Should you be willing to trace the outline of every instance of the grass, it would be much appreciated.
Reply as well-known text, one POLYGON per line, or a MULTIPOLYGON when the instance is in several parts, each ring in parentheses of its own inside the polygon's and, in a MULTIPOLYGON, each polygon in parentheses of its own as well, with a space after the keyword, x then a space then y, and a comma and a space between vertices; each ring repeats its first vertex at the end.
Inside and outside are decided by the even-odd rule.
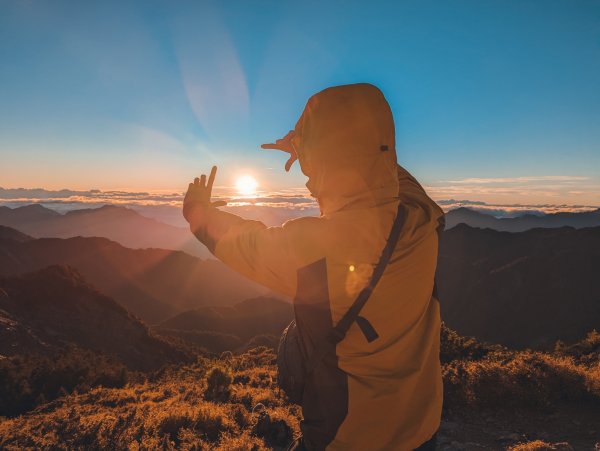
MULTIPOLYGON (((267 347, 257 347, 237 356, 227 351, 217 358, 199 357, 194 364, 169 367, 153 374, 122 382, 122 386, 90 388, 63 395, 52 401, 43 403, 28 414, 0 421, 0 449, 14 450, 25 448, 60 449, 106 449, 261 450, 285 447, 299 430, 300 410, 298 406, 290 405, 277 387, 274 352, 267 347)), ((465 411, 476 412, 480 409, 499 409, 544 412, 566 405, 600 407, 600 362, 594 358, 598 336, 591 334, 577 348, 560 346, 552 353, 525 351, 515 352, 499 347, 484 345, 446 330, 443 334, 442 353, 446 411, 465 411)), ((550 444, 538 441, 513 445, 515 451, 569 449, 561 444, 550 444)))
POLYGON ((0 449, 14 450, 25 448, 67 449, 80 448, 105 449, 185 449, 260 450, 285 446, 298 431, 299 411, 297 407, 288 404, 276 386, 272 351, 261 347, 243 355, 213 360, 200 358, 195 364, 167 370, 153 380, 129 384, 121 388, 95 388, 83 394, 72 394, 43 405, 26 415, 0 421, 0 449), (265 360, 271 364, 265 367, 265 360))
POLYGON ((479 360, 456 360, 445 365, 443 369, 445 396, 445 406, 450 409, 463 408, 491 408, 547 410, 559 405, 570 404, 586 404, 600 406, 600 364, 586 365, 579 363, 571 357, 539 352, 526 351, 518 352, 503 351, 489 354, 479 360))

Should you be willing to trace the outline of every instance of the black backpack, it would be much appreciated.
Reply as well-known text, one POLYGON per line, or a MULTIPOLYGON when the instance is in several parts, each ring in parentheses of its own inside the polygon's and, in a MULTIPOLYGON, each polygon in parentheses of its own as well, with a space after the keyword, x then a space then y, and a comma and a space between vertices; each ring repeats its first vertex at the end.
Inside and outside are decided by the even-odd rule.
MULTIPOLYGON (((279 343, 277 357, 278 381, 279 386, 285 393, 291 402, 301 405, 304 389, 305 381, 326 354, 328 350, 335 346, 344 339, 349 328, 356 320, 380 279, 396 246, 404 222, 405 212, 403 205, 399 202, 397 214, 385 247, 373 272, 370 282, 360 293, 352 305, 336 326, 332 328, 320 345, 305 351, 295 320, 291 322, 283 332, 279 343)), ((373 339, 377 338, 376 332, 372 329, 371 334, 375 334, 373 339)))

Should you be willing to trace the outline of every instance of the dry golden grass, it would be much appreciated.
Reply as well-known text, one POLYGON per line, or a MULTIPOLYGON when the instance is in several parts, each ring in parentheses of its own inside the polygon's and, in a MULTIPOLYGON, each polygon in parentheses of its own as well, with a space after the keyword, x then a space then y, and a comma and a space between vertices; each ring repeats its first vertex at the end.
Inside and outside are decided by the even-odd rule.
POLYGON ((517 444, 508 448, 508 451, 573 451, 573 447, 566 443, 557 443, 553 444, 538 440, 530 442, 517 444))
MULTIPOLYGON (((129 382, 121 388, 94 388, 84 393, 67 394, 22 416, 0 420, 0 449, 103 449, 266 450, 286 446, 299 429, 300 410, 298 406, 290 405, 277 387, 274 352, 266 348, 255 348, 241 355, 226 352, 219 358, 199 358, 194 364, 168 368, 144 379, 129 382)), ((517 352, 494 347, 487 348, 471 340, 453 339, 449 351, 454 357, 444 364, 445 408, 451 411, 476 413, 480 409, 521 409, 544 412, 555 407, 571 405, 596 409, 600 406, 600 363, 589 356, 596 352, 589 340, 578 351, 583 357, 564 350, 548 353, 527 351, 517 352)), ((512 450, 565 450, 567 445, 535 441, 514 446, 512 450)))
POLYGON ((457 360, 445 365, 443 370, 446 406, 452 408, 522 408, 543 410, 548 407, 565 404, 587 404, 600 406, 600 364, 588 365, 578 363, 571 357, 532 351, 502 351, 489 354, 479 360, 457 360))
POLYGON ((86 393, 67 396, 45 405, 24 416, 0 422, 0 448, 11 450, 26 448, 67 449, 79 448, 98 449, 176 449, 261 450, 285 445, 298 430, 299 410, 294 406, 289 406, 276 387, 273 354, 264 349, 223 360, 202 359, 196 364, 168 371, 154 381, 128 385, 120 389, 96 388, 86 393), (265 429, 265 417, 269 422, 265 429))

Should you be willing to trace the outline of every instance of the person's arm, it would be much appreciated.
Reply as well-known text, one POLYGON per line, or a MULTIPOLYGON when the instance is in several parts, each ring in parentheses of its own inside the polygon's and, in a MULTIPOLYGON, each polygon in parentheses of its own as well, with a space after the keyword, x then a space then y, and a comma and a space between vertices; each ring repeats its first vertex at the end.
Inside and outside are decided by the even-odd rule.
POLYGON ((295 295, 297 259, 290 240, 291 229, 287 226, 277 227, 269 227, 258 221, 244 219, 236 215, 218 210, 219 204, 210 202, 211 193, 216 171, 214 166, 207 183, 205 175, 190 184, 184 200, 183 212, 192 232, 219 259, 228 266, 251 279, 268 287, 277 292, 290 296, 295 295))

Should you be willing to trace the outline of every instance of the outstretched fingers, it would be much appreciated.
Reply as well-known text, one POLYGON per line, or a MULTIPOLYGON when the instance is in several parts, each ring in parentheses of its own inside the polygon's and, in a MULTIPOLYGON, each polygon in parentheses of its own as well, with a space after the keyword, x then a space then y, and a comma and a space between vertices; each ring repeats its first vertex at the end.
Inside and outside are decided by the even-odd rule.
POLYGON ((214 181, 216 176, 217 168, 218 167, 214 166, 212 167, 208 180, 207 189, 211 194, 214 181))
POLYGON ((261 144, 260 148, 265 149, 281 150, 280 147, 277 143, 264 143, 266 144, 261 144))
POLYGON ((286 152, 290 152, 291 140, 295 133, 292 129, 282 138, 276 140, 275 143, 266 143, 261 145, 261 149, 267 149, 282 150, 286 152))

